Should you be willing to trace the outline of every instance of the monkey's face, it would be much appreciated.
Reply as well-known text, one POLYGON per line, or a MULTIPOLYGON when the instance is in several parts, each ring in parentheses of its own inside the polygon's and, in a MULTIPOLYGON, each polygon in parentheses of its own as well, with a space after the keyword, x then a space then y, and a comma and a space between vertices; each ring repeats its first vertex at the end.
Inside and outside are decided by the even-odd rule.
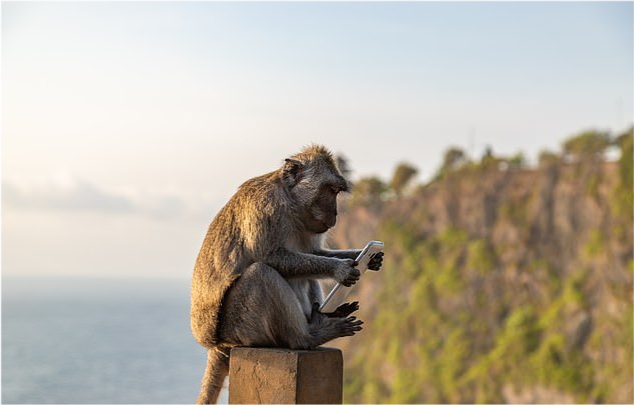
POLYGON ((305 224, 308 230, 315 233, 321 233, 325 232, 336 224, 337 214, 337 196, 341 190, 335 184, 324 184, 320 188, 315 197, 310 205, 310 211, 308 216, 308 220, 305 224))
POLYGON ((348 184, 335 167, 328 164, 322 164, 318 161, 308 162, 302 162, 292 159, 286 159, 286 163, 282 170, 284 182, 299 207, 301 221, 308 232, 323 233, 335 225, 337 216, 337 197, 341 191, 348 191, 348 184))

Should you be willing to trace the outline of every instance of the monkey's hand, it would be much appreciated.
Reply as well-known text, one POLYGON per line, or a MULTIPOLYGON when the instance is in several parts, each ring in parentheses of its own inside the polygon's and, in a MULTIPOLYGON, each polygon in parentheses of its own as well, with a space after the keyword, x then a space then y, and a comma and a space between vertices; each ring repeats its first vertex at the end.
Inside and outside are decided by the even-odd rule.
POLYGON ((334 311, 330 313, 325 313, 326 316, 331 318, 340 317, 346 317, 359 309, 358 301, 349 303, 345 303, 341 305, 334 311))
POLYGON ((349 287, 356 283, 359 279, 361 274, 359 270, 355 268, 358 263, 351 259, 334 259, 338 262, 334 268, 333 276, 336 281, 347 287, 349 287))
POLYGON ((370 260, 368 263, 368 269, 376 271, 380 270, 383 260, 384 252, 378 252, 372 255, 370 260))

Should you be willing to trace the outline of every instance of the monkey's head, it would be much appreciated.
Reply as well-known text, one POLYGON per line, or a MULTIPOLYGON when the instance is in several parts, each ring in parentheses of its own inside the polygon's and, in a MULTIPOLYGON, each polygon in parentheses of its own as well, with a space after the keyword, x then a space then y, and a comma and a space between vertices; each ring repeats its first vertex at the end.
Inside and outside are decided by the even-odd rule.
POLYGON ((339 193, 349 191, 349 185, 338 169, 331 153, 324 146, 312 145, 286 160, 281 170, 284 184, 295 203, 295 209, 299 215, 299 220, 305 229, 313 233, 323 233, 335 225, 337 214, 337 197, 339 193))

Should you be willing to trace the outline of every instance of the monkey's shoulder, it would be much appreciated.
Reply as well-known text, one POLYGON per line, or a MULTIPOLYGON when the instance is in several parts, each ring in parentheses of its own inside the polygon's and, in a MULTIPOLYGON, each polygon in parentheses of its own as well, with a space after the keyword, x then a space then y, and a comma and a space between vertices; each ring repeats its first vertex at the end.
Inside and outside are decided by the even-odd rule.
POLYGON ((291 202, 286 191, 281 177, 278 172, 273 172, 247 180, 241 185, 232 200, 236 201, 232 204, 238 208, 249 212, 249 214, 261 215, 274 214, 278 212, 281 214, 290 206, 291 202))
POLYGON ((257 194, 270 192, 274 187, 271 186, 281 182, 281 177, 278 171, 273 171, 247 180, 239 186, 238 193, 253 193, 257 194))

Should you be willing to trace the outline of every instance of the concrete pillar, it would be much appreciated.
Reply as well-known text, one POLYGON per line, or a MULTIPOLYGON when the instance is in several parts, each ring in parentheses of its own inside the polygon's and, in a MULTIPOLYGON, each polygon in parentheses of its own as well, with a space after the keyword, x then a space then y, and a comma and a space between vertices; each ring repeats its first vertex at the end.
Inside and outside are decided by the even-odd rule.
POLYGON ((333 348, 318 348, 314 350, 293 350, 273 348, 245 348, 232 348, 230 359, 229 384, 229 404, 341 404, 343 396, 343 360, 341 350, 333 348))

